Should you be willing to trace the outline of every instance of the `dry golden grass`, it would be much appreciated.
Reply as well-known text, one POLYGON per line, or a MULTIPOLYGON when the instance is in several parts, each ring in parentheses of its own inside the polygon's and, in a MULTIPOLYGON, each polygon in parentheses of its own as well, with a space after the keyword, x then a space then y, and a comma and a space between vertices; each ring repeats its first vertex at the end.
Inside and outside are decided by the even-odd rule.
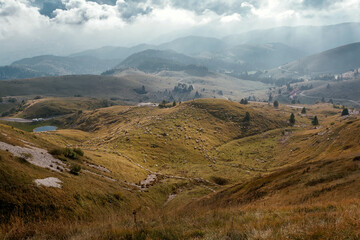
POLYGON ((360 222, 360 160, 360 121, 358 116, 341 117, 338 111, 328 104, 307 105, 307 115, 300 115, 301 109, 282 105, 277 110, 268 104, 254 103, 246 105, 224 100, 200 99, 183 103, 175 107, 164 109, 145 107, 117 106, 83 112, 61 120, 63 125, 76 128, 44 133, 28 133, 0 125, 0 140, 11 144, 24 146, 24 140, 49 150, 55 147, 78 147, 84 150, 86 156, 79 162, 68 159, 68 163, 76 163, 98 175, 83 172, 77 177, 66 173, 55 173, 16 161, 9 153, 0 151, 0 171, 4 176, 0 197, 0 204, 12 202, 17 206, 22 206, 38 198, 30 208, 37 210, 25 216, 15 212, 1 225, 2 237, 6 239, 211 239, 359 239, 360 222), (48 189, 35 187, 31 182, 36 178, 42 178, 54 175, 64 182, 62 189, 48 189), (158 174, 159 180, 144 192, 127 184, 140 182, 153 172, 158 174), (291 128, 287 122, 291 112, 295 114, 296 122, 291 128), (107 172, 89 167, 87 163, 99 165, 111 171, 107 172), (321 123, 316 128, 311 125, 311 118, 316 115, 321 123), (137 209, 137 225, 134 224, 132 212, 137 209), (250 123, 243 121, 246 112, 250 112, 250 123), (117 180, 112 182, 99 175, 117 180))

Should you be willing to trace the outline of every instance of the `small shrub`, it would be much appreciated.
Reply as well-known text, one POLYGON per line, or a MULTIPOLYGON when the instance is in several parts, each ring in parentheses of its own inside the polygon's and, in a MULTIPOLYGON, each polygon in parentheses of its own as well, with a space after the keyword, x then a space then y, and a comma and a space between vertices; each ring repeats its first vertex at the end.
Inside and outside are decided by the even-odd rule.
POLYGON ((58 156, 63 154, 64 151, 62 150, 64 149, 58 148, 54 149, 53 149, 49 151, 50 154, 54 156, 58 156))
POLYGON ((78 159, 78 155, 74 150, 69 148, 65 148, 64 152, 64 156, 71 159, 78 159))
POLYGON ((81 166, 77 164, 73 164, 75 165, 72 165, 70 169, 70 173, 74 175, 79 175, 79 173, 81 170, 81 166))
POLYGON ((80 156, 84 156, 84 154, 83 150, 82 150, 79 148, 74 148, 73 151, 80 156))
POLYGON ((49 151, 50 154, 57 157, 58 158, 62 160, 67 160, 64 158, 67 158, 74 159, 74 160, 79 158, 79 156, 84 156, 84 152, 79 148, 73 148, 75 149, 67 148, 56 148, 49 151))

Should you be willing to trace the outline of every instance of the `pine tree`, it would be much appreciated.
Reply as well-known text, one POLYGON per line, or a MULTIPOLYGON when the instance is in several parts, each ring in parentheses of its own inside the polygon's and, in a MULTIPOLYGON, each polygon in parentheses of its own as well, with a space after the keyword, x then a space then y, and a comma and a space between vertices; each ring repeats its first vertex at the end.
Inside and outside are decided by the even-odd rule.
POLYGON ((173 107, 177 106, 176 105, 176 101, 173 101, 173 107))
POLYGON ((344 116, 349 115, 349 112, 347 108, 344 108, 341 114, 341 116, 344 116))
POLYGON ((163 101, 159 104, 159 108, 165 108, 166 106, 166 101, 165 100, 161 100, 163 101))
POLYGON ((279 104, 279 103, 276 99, 273 104, 275 108, 278 108, 279 104))
POLYGON ((197 92, 199 91, 196 91, 195 96, 195 98, 201 98, 201 95, 197 92))
POLYGON ((306 114, 306 109, 307 108, 303 107, 301 113, 302 114, 306 114))
POLYGON ((291 126, 293 126, 295 123, 295 115, 292 113, 291 113, 289 121, 291 126))
POLYGON ((314 126, 319 125, 319 122, 317 116, 315 116, 312 121, 312 123, 314 126))

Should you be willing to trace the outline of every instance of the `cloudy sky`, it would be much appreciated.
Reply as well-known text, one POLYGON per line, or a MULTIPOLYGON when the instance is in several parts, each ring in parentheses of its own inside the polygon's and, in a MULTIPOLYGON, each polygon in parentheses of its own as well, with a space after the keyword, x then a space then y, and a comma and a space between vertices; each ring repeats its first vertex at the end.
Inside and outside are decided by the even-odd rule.
POLYGON ((153 43, 169 40, 176 37, 190 34, 217 37, 262 28, 268 28, 277 26, 314 25, 325 25, 346 22, 360 22, 360 0, 354 0, 90 0, 0 0, 0 60, 0 64, 28 55, 53 53, 51 54, 67 54, 72 52, 90 48, 95 48, 107 45, 128 46, 144 42, 153 43))

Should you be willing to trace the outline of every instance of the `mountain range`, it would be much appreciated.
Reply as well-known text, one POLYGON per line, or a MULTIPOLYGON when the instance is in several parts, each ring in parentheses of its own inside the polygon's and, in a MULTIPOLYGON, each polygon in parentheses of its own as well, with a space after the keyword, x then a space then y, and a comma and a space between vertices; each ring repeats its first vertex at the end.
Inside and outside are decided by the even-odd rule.
MULTIPOLYGON (((140 57, 158 59, 153 62, 151 69, 164 69, 164 60, 166 65, 173 65, 172 69, 185 69, 190 65, 198 65, 207 68, 211 71, 241 73, 245 71, 254 71, 271 69, 301 59, 297 64, 312 66, 306 69, 312 72, 317 64, 311 60, 315 56, 304 57, 344 45, 360 41, 360 23, 344 23, 339 25, 286 27, 252 31, 238 35, 227 36, 221 39, 209 37, 190 36, 178 38, 171 41, 156 45, 142 44, 131 47, 118 47, 110 46, 74 53, 68 56, 58 56, 46 55, 23 59, 14 62, 8 66, 0 67, 0 79, 8 79, 79 74, 99 74, 120 66, 124 67, 131 61, 140 57), (147 50, 158 50, 156 51, 145 51, 147 50)), ((337 64, 335 59, 332 63, 338 67, 331 70, 343 70, 339 66, 347 64, 337 64)), ((323 69, 315 69, 321 72, 327 72, 325 65, 323 69)), ((332 56, 324 54, 321 61, 332 56)), ((301 70, 300 67, 290 67, 291 63, 288 68, 301 70)), ((336 49, 336 54, 345 49, 336 49)), ((357 49, 353 48, 354 54, 355 56, 357 49)))

